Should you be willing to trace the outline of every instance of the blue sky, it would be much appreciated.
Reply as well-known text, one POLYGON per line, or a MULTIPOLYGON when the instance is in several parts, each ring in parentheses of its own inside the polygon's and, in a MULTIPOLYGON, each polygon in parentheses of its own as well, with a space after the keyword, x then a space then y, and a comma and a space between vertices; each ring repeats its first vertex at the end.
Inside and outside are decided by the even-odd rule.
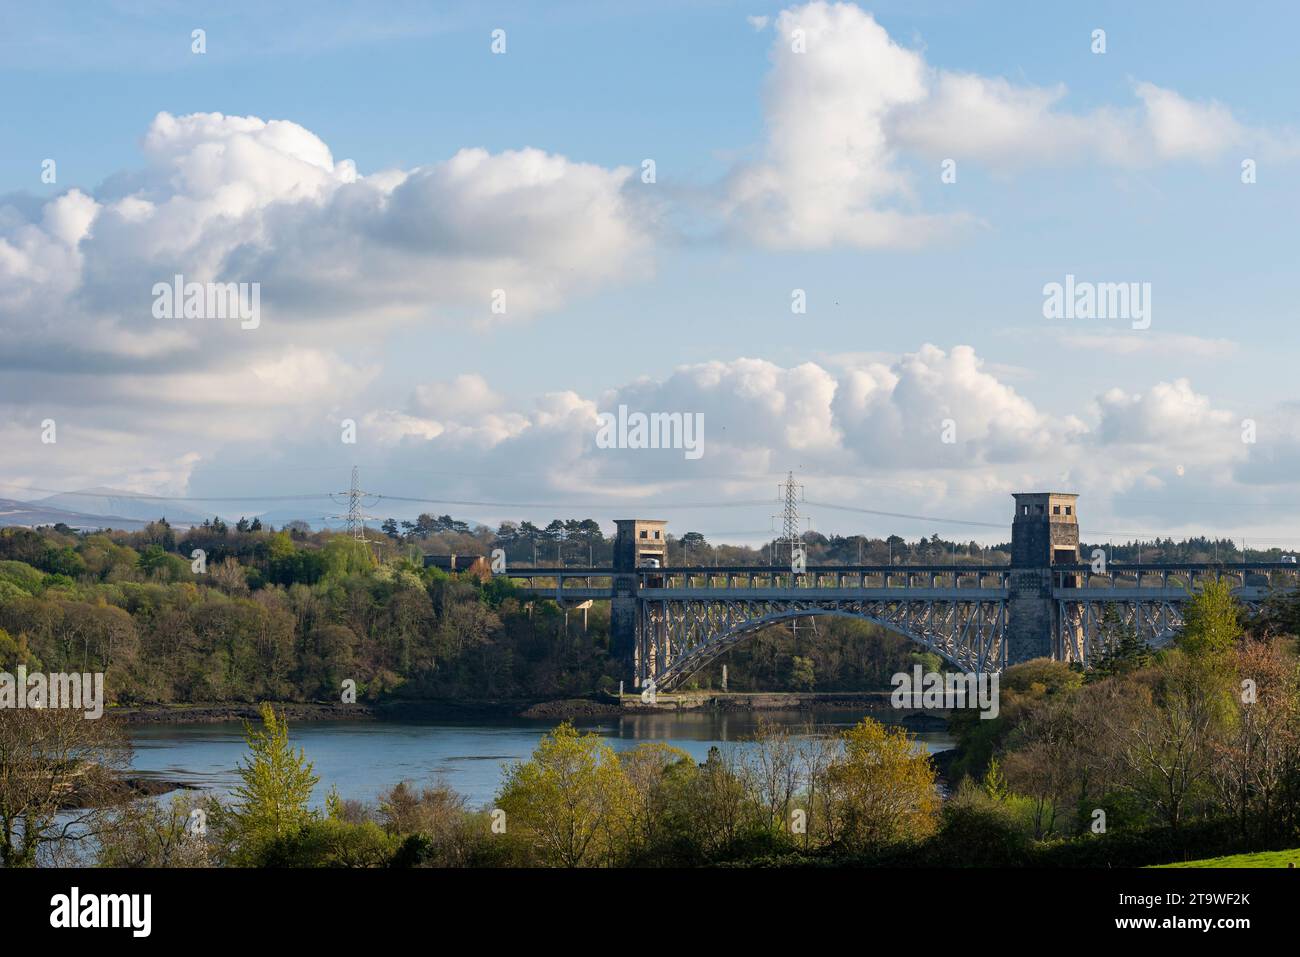
MULTIPOLYGON (((1300 536, 1300 521, 1262 519, 1265 504, 1293 502, 1300 445, 1293 384, 1297 321, 1293 277, 1300 208, 1295 10, 1288 5, 887 3, 868 6, 689 4, 143 4, 11 5, 0 17, 0 241, 23 253, 0 259, 0 331, 13 348, 0 382, 13 484, 64 489, 104 484, 160 494, 277 494, 304 484, 288 466, 343 469, 358 460, 393 494, 557 503, 694 501, 766 493, 775 475, 796 467, 820 500, 1000 521, 1012 490, 1064 482, 1106 528, 1300 536), (219 114, 293 123, 364 178, 437 169, 466 148, 487 151, 480 179, 431 178, 406 222, 351 227, 337 170, 304 202, 291 163, 263 182, 284 141, 260 141, 245 163, 224 167, 219 204, 262 181, 257 200, 109 235, 114 203, 134 194, 182 213, 211 182, 177 187, 174 173, 207 146, 255 134, 214 123, 144 143, 158 115, 219 114), (261 281, 268 320, 252 335, 149 325, 146 290, 173 265, 212 279, 261 281), (668 411, 704 411, 713 441, 701 467, 666 455, 600 454, 583 422, 631 395, 668 411), (1152 328, 1134 331, 1125 320, 1044 320, 1042 286, 1064 278, 1152 284, 1152 328), (507 159, 527 147, 564 162, 563 189, 540 187, 518 207, 463 210, 480 225, 438 219, 504 176, 535 177, 535 163, 507 159), (29 232, 70 189, 94 200, 61 265, 29 232), (351 286, 305 275, 297 245, 360 276, 351 286), (482 308, 495 285, 525 290, 525 307, 499 322, 482 308), (897 210, 912 224, 864 239, 860 222, 897 210), (338 418, 362 422, 360 447, 338 445, 338 418), (45 417, 67 424, 57 446, 33 442, 45 417), (788 33, 803 23, 817 42, 793 58, 788 33), (932 439, 946 417, 959 425, 956 449, 932 439), (944 112, 945 82, 977 91, 944 112), (598 228, 586 221, 593 202, 618 204, 598 228), (939 159, 956 158, 957 182, 940 182, 939 159), (1246 417, 1259 423, 1257 443, 1236 439, 1246 417), (1241 183, 1242 159, 1258 161, 1257 183, 1241 183), (206 29, 207 53, 190 52, 192 29, 206 29), (807 314, 790 312, 793 289, 807 292, 807 314), (41 182, 43 159, 58 161, 57 183, 41 182), (843 139, 854 170, 828 160, 843 139), (488 49, 496 28, 507 31, 506 55, 488 49), (656 183, 639 182, 644 158, 656 161, 656 183), (1095 28, 1106 30, 1106 53, 1089 50, 1095 28), (303 202, 324 204, 323 220, 303 215, 303 202), (251 367, 265 396, 241 381, 251 367)), ((842 516, 826 515, 820 529, 858 531, 842 516)), ((485 508, 470 518, 520 517, 485 508)))

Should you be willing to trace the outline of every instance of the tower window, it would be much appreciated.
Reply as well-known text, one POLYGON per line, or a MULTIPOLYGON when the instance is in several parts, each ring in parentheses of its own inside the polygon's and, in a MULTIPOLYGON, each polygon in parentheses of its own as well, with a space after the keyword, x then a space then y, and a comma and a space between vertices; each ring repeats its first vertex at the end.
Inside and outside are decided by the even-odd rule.
POLYGON ((645 530, 640 530, 640 538, 644 539, 648 538, 648 532, 645 530))
POLYGON ((656 539, 660 539, 661 535, 660 531, 656 530, 654 533, 654 538, 656 539))
POLYGON ((1053 514, 1057 515, 1061 515, 1061 507, 1058 505, 1053 505, 1053 514))
POLYGON ((1066 507, 1065 505, 1065 514, 1067 515, 1071 515, 1072 513, 1072 506, 1067 505, 1066 507))

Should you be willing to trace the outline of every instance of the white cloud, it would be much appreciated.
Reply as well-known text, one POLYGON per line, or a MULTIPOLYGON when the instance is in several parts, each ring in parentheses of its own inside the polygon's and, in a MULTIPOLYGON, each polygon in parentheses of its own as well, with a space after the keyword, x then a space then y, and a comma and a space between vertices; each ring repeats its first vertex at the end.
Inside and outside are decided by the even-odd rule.
POLYGON ((1207 458, 1230 458, 1224 451, 1239 452, 1240 440, 1231 411, 1214 409, 1208 396, 1196 393, 1186 377, 1170 382, 1159 382, 1143 393, 1129 393, 1120 388, 1111 388, 1097 399, 1100 419, 1095 437, 1101 444, 1116 446, 1134 445, 1177 450, 1182 454, 1199 452, 1207 458))
POLYGON ((1226 107, 1216 102, 1200 103, 1187 100, 1172 90, 1163 89, 1149 82, 1142 82, 1135 85, 1135 91, 1145 106, 1145 127, 1159 156, 1169 159, 1187 158, 1207 161, 1215 159, 1227 149, 1240 145, 1247 137, 1245 130, 1226 107))
POLYGON ((884 124, 891 109, 925 98, 924 63, 920 55, 897 45, 873 18, 853 5, 816 3, 783 11, 777 18, 771 56, 773 65, 765 93, 766 138, 761 159, 738 169, 730 180, 727 206, 737 232, 766 245, 811 248, 843 243, 867 247, 921 242, 945 227, 941 218, 914 215, 889 205, 909 196, 906 177, 899 168, 884 124))
POLYGON ((192 363, 230 351, 282 346, 301 322, 346 321, 338 336, 372 337, 397 319, 450 317, 488 322, 533 317, 603 283, 647 273, 649 240, 643 207, 634 209, 622 192, 631 168, 607 169, 531 148, 497 153, 468 148, 435 165, 361 176, 350 161, 336 161, 323 140, 294 122, 206 113, 177 117, 160 112, 143 138, 148 167, 111 178, 95 198, 74 189, 46 203, 38 219, 30 220, 13 207, 0 209, 0 328, 30 349, 52 344, 125 356, 141 356, 140 338, 154 336, 192 363), (215 321, 164 324, 151 316, 151 288, 179 273, 189 281, 260 282, 263 320, 255 337, 215 321), (504 291, 505 315, 492 312, 494 289, 504 291))
POLYGON ((931 66, 920 52, 900 46, 871 15, 853 4, 816 1, 782 11, 776 19, 765 98, 765 137, 756 160, 739 165, 727 182, 725 206, 734 234, 767 246, 797 248, 833 246, 904 247, 929 242, 970 225, 972 218, 958 214, 934 215, 915 207, 913 162, 921 158, 929 171, 938 158, 983 165, 997 171, 1047 164, 1141 167, 1160 162, 1218 160, 1233 150, 1287 161, 1300 157, 1300 139, 1294 133, 1247 127, 1219 102, 1191 100, 1148 81, 1134 83, 1134 100, 1084 111, 1069 111, 1065 84, 1041 86, 931 66))

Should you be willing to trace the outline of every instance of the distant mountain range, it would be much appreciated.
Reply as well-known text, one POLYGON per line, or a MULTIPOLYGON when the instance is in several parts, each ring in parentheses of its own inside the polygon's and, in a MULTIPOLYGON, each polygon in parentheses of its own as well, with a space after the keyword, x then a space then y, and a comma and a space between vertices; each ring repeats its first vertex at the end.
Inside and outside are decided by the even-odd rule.
MULTIPOLYGON (((29 501, 0 498, 0 526, 35 526, 62 523, 77 529, 111 528, 129 530, 141 529, 150 522, 165 518, 173 527, 182 528, 200 525, 218 515, 231 526, 242 516, 249 518, 258 517, 263 525, 280 529, 291 521, 303 521, 313 529, 338 528, 342 526, 341 520, 330 521, 324 513, 342 509, 328 502, 321 504, 283 505, 264 511, 231 512, 228 508, 196 511, 193 503, 144 496, 137 493, 106 487, 97 487, 72 492, 60 493, 29 501)), ((371 529, 377 531, 382 517, 366 522, 371 529)), ((470 522, 471 529, 479 523, 470 522)))
POLYGON ((63 524, 78 529, 110 528, 128 530, 143 529, 149 521, 110 515, 93 514, 50 507, 40 502, 25 502, 8 499, 0 499, 0 526, 33 526, 63 524))
MULTIPOLYGON (((200 525, 218 514, 232 526, 239 517, 218 511, 200 512, 174 501, 144 497, 136 493, 105 487, 96 487, 75 492, 61 493, 30 501, 0 498, 0 526, 33 526, 61 524, 80 530, 107 528, 130 530, 140 530, 150 522, 164 518, 174 527, 181 528, 200 525)), ((250 521, 257 513, 263 524, 281 528, 291 520, 301 520, 316 529, 326 526, 320 507, 305 506, 301 508, 278 508, 264 513, 246 512, 250 521)))
POLYGON ((111 516, 148 522, 164 517, 173 525, 196 525, 213 517, 214 513, 201 513, 171 501, 142 497, 138 494, 105 487, 96 487, 75 492, 55 494, 28 504, 99 517, 111 516))

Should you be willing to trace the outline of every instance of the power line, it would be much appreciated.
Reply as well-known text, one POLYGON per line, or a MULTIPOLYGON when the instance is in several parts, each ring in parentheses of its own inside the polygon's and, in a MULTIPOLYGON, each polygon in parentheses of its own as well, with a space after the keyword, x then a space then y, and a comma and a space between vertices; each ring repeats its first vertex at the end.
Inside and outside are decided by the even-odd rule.
POLYGON ((494 502, 440 499, 379 495, 380 500, 409 503, 494 508, 527 508, 561 510, 619 510, 631 507, 651 509, 709 509, 750 507, 769 504, 768 500, 747 500, 724 502, 704 502, 682 503, 648 502, 632 500, 618 504, 599 504, 579 502, 494 502))
POLYGON ((805 503, 820 508, 885 517, 921 521, 940 524, 957 525, 1000 529, 1004 531, 1008 529, 1008 523, 997 523, 973 521, 904 513, 899 513, 812 501, 805 503))
MULTIPOLYGON (((755 499, 706 502, 667 502, 630 499, 613 504, 578 501, 516 502, 429 498, 360 492, 360 496, 373 498, 370 507, 382 501, 489 509, 543 509, 555 511, 621 511, 631 508, 665 510, 724 509, 747 508, 769 504, 769 500, 755 499)), ((253 503, 331 501, 343 504, 339 497, 349 498, 352 492, 238 496, 198 496, 154 495, 132 492, 102 492, 58 489, 0 481, 0 487, 50 495, 182 503, 253 503)), ((804 500, 804 504, 835 511, 944 525, 1007 530, 1008 524, 911 513, 901 513, 832 503, 804 500)), ((1085 527, 1080 533, 1088 536, 1151 538, 1169 537, 1167 532, 1098 530, 1085 527)), ((798 542, 798 506, 790 513, 791 502, 787 501, 783 515, 782 540, 798 542), (792 539, 789 521, 795 519, 795 531, 792 539)), ((1292 540, 1260 537, 1253 540, 1269 544, 1289 544, 1292 540)), ((792 495, 793 475, 788 472, 787 481, 778 486, 792 495)), ((1257 507, 1264 503, 1234 503, 1243 506, 1257 507)), ((348 515, 338 515, 329 517, 347 520, 348 515)), ((366 515, 366 520, 377 520, 376 516, 366 515)), ((348 528, 355 532, 355 521, 348 528)))

